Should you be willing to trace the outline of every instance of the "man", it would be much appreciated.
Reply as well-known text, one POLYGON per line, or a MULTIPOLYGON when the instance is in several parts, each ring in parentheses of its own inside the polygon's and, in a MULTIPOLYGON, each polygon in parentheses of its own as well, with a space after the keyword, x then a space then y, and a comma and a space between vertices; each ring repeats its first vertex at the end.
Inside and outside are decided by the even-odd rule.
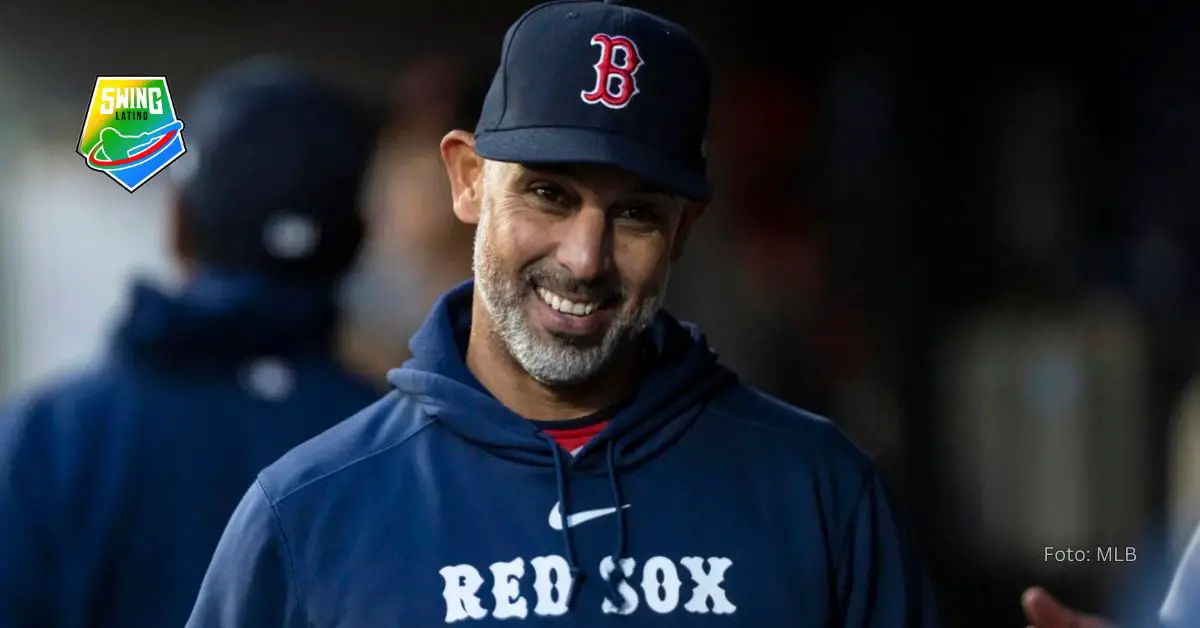
POLYGON ((702 147, 709 96, 709 70, 695 40, 681 26, 646 12, 609 3, 572 0, 539 5, 526 13, 506 33, 502 58, 474 135, 453 130, 441 142, 457 218, 477 226, 473 280, 445 294, 411 342, 414 358, 388 376, 394 389, 384 400, 293 451, 263 472, 238 507, 215 553, 188 625, 194 628, 269 626, 360 627, 524 620, 547 625, 934 626, 934 607, 912 547, 899 529, 874 467, 832 424, 739 385, 705 344, 702 334, 659 310, 672 261, 678 258, 709 194, 702 147))
POLYGON ((358 184, 371 150, 373 126, 344 98, 311 78, 276 63, 254 62, 221 73, 203 90, 187 119, 188 153, 177 166, 192 172, 180 188, 171 244, 186 285, 175 295, 139 282, 105 360, 92 369, 51 384, 8 405, 0 419, 0 627, 23 628, 105 626, 161 628, 184 625, 224 525, 256 473, 290 449, 378 399, 382 392, 344 371, 331 357, 336 284, 355 256, 365 229, 355 210, 358 184))
MULTIPOLYGON (((1177 568, 1174 579, 1159 612, 1159 619, 1163 628, 1193 628, 1200 625, 1200 527, 1192 537, 1177 568)), ((1022 602, 1026 615, 1033 628, 1112 628, 1112 624, 1104 619, 1084 614, 1062 605, 1043 589, 1035 587, 1025 592, 1022 602)))

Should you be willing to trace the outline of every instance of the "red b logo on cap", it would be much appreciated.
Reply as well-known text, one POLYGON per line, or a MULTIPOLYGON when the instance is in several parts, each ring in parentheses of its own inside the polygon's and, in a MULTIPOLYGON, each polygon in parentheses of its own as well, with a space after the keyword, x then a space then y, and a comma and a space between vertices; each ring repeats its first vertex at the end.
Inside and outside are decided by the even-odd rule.
POLYGON ((588 104, 602 104, 612 109, 620 109, 626 106, 633 96, 639 93, 634 76, 644 63, 633 41, 628 37, 597 34, 592 37, 590 44, 601 47, 600 58, 594 66, 597 78, 595 86, 591 90, 581 91, 581 99, 588 104))

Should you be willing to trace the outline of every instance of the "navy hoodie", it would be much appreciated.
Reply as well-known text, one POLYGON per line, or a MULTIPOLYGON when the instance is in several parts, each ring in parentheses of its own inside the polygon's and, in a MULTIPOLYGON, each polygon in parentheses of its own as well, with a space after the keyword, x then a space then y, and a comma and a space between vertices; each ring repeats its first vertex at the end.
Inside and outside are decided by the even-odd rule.
POLYGON ((336 312, 328 286, 297 286, 244 277, 221 277, 206 273, 181 294, 169 296, 145 284, 136 284, 128 311, 104 360, 88 371, 62 379, 7 404, 0 419, 0 626, 7 628, 70 628, 88 626, 123 628, 170 628, 184 625, 225 524, 257 473, 290 449, 380 398, 384 392, 338 370, 330 356, 328 345, 336 312))
POLYGON ((696 330, 661 313, 646 337, 651 369, 632 403, 622 407, 603 432, 574 457, 484 391, 463 365, 473 291, 470 281, 443 297, 412 342, 415 359, 388 375, 394 390, 376 404, 286 455, 261 474, 242 501, 219 544, 188 625, 192 628, 274 627, 367 628, 455 623, 603 626, 677 625, 934 627, 935 613, 919 562, 896 521, 872 463, 831 424, 736 383, 696 330))

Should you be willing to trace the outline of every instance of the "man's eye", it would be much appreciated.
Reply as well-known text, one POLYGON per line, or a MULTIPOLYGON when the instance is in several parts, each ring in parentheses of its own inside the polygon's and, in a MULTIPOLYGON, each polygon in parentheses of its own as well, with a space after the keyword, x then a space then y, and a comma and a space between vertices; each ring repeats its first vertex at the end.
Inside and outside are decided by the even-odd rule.
POLYGON ((533 188, 533 193, 543 200, 556 205, 564 205, 568 202, 565 193, 559 188, 555 186, 545 185, 540 185, 533 188))
POLYGON ((624 209, 620 213, 620 218, 640 223, 655 223, 658 219, 658 214, 653 209, 642 206, 633 206, 624 209))

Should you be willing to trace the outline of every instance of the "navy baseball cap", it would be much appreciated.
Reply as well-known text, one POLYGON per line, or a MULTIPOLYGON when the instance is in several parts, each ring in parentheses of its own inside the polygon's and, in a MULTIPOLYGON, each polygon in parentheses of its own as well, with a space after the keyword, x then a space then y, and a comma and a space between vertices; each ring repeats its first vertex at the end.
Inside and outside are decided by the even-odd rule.
POLYGON ((542 4, 526 12, 510 27, 504 39, 501 60, 484 103, 475 132, 477 154, 491 160, 535 164, 589 163, 619 167, 666 191, 697 200, 709 200, 704 143, 712 82, 707 60, 697 40, 682 26, 650 13, 613 2, 590 0, 562 0, 542 4))
POLYGON ((190 226, 200 263, 236 270, 321 279, 336 279, 353 265, 366 231, 359 200, 367 169, 374 151, 378 121, 365 107, 344 93, 280 59, 256 58, 221 71, 202 85, 192 103, 182 111, 188 152, 174 167, 185 219, 190 226))

